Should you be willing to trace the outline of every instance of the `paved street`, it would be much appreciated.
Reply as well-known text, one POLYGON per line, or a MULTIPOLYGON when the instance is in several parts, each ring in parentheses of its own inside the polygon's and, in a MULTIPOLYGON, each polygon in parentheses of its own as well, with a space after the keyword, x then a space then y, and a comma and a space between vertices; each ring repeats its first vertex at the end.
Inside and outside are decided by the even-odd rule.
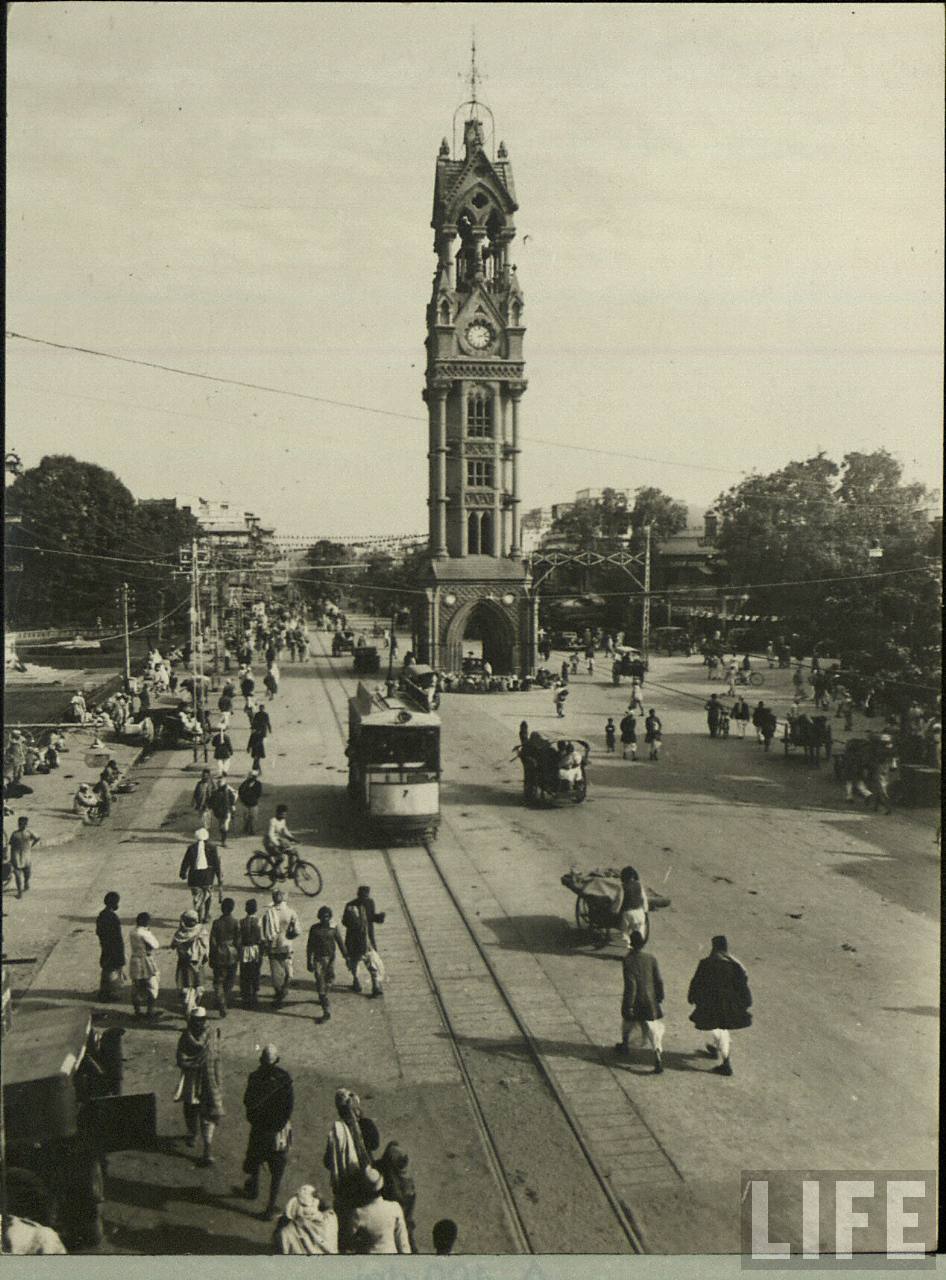
MULTIPOLYGON (((432 1222, 446 1214, 460 1222, 462 1251, 621 1252, 632 1247, 582 1151, 587 1151, 651 1252, 735 1249, 739 1170, 753 1168, 918 1168, 935 1166, 938 853, 929 812, 877 816, 846 804, 829 768, 810 770, 777 748, 767 757, 753 740, 710 741, 701 708, 709 689, 697 659, 655 659, 643 696, 665 722, 664 759, 632 764, 604 754, 603 721, 624 711, 627 694, 602 677, 573 676, 567 718, 556 721, 550 693, 444 696, 443 823, 432 861, 424 850, 365 848, 349 824, 344 787, 345 697, 354 687, 350 660, 321 655, 305 666, 286 665, 272 713, 275 735, 264 765, 264 812, 283 801, 326 880, 320 899, 293 899, 306 929, 324 901, 338 913, 360 882, 369 883, 387 919, 380 938, 389 973, 383 1003, 338 990, 329 1027, 318 1027, 314 989, 298 962, 295 990, 283 1013, 234 1011, 222 1026, 227 1114, 219 1132, 216 1169, 199 1171, 181 1141, 173 1054, 179 1025, 171 959, 162 958, 164 1020, 155 1030, 136 1027, 124 1009, 106 1015, 127 1025, 125 1090, 158 1093, 160 1151, 118 1154, 110 1161, 105 1252, 256 1252, 267 1248, 269 1228, 231 1193, 243 1155, 242 1087, 262 1044, 275 1040, 297 1084, 296 1138, 284 1196, 309 1179, 326 1188, 321 1155, 339 1083, 357 1089, 386 1142, 396 1138, 411 1156, 418 1192, 418 1242, 428 1252, 432 1222), (649 1053, 618 1060, 621 948, 590 949, 574 928, 574 896, 558 882, 569 866, 622 865, 629 860, 672 905, 652 914, 651 944, 667 982, 665 1074, 651 1076, 649 1053), (734 1078, 714 1077, 684 997, 693 969, 719 931, 748 970, 754 997, 754 1026, 734 1035, 734 1078), (525 807, 512 750, 523 717, 534 728, 586 738, 592 743, 589 800, 560 810, 525 807), (523 1025, 539 1050, 540 1064, 524 1050, 523 1025), (895 1108, 896 1130, 875 1120, 895 1108), (514 1009, 499 999, 494 976, 501 980, 514 1009), (545 1072, 573 1120, 555 1102, 545 1072)), ((94 920, 108 888, 122 893, 122 921, 147 908, 164 943, 189 899, 176 874, 194 819, 189 807, 195 773, 186 753, 160 753, 139 772, 144 784, 111 823, 39 858, 28 912, 8 903, 7 948, 26 955, 31 943, 59 937, 24 999, 59 1004, 88 999, 98 980, 94 920)), ((225 888, 241 904, 252 892, 242 869, 256 841, 242 836, 224 852, 225 888)), ((767 673, 766 700, 784 707, 787 673, 767 673)))

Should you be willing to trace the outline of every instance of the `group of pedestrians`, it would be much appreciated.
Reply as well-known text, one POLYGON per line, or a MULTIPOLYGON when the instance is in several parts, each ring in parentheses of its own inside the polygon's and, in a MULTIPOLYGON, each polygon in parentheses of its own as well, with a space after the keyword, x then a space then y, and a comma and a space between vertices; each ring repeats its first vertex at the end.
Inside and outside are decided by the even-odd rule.
MULTIPOLYGON (((696 1028, 711 1035, 705 1051, 711 1059, 719 1059, 712 1072, 722 1076, 733 1076, 731 1031, 751 1026, 752 1000, 745 968, 729 951, 727 938, 722 934, 712 938, 710 954, 699 961, 688 988, 687 1001, 694 1006, 690 1019, 696 1028)), ((623 987, 621 1007, 621 1038, 614 1049, 629 1058, 631 1037, 636 1027, 640 1029, 643 1041, 654 1051, 654 1074, 663 1073, 663 1056, 665 987, 656 957, 647 950, 643 933, 637 928, 629 934, 629 946, 623 961, 623 987)))
MULTIPOLYGON (((249 1130, 242 1168, 244 1183, 233 1187, 233 1195, 252 1201, 259 1199, 263 1170, 268 1173, 266 1204, 259 1216, 263 1221, 276 1221, 272 1239, 272 1253, 292 1256, 410 1254, 417 1251, 415 1213, 417 1194, 408 1156, 398 1141, 389 1141, 380 1155, 381 1135, 375 1122, 363 1112, 359 1097, 350 1088, 337 1088, 334 1099, 336 1115, 327 1134, 322 1163, 331 1193, 323 1198, 313 1181, 301 1184, 279 1213, 280 1193, 291 1156, 296 1097, 294 1083, 275 1043, 263 1046, 257 1067, 250 1073, 241 1099, 249 1130)), ((187 1146, 195 1147, 200 1137, 203 1149, 197 1163, 204 1168, 214 1164, 213 1138, 224 1115, 220 1031, 209 1026, 205 1009, 193 1009, 177 1043, 176 1060, 180 1075, 176 1098, 183 1106, 187 1146)), ((444 1218, 434 1226, 433 1240, 436 1253, 451 1253, 458 1236, 455 1222, 444 1218)))
POLYGON ((751 723, 759 743, 768 753, 778 725, 776 713, 760 700, 755 708, 751 708, 744 698, 738 696, 731 707, 727 708, 714 691, 704 706, 710 738, 729 738, 734 725, 740 738, 745 739, 747 725, 751 723))
MULTIPOLYGON (((633 762, 637 761, 638 738, 638 718, 635 713, 636 703, 632 700, 617 729, 612 718, 608 719, 605 726, 605 738, 607 753, 612 754, 616 750, 616 736, 619 731, 622 750, 622 759, 629 759, 633 762)), ((648 760, 658 762, 663 741, 663 724, 655 709, 651 707, 644 721, 644 741, 648 751, 648 760)))

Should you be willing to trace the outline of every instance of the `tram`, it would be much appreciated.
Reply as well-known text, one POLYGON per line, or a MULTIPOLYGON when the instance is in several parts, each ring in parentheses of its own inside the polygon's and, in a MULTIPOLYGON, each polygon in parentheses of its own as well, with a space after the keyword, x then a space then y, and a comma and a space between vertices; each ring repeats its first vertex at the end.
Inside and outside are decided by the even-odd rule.
POLYGON ((397 843, 411 843, 436 836, 440 819, 440 721, 438 715, 418 710, 399 697, 370 692, 361 682, 354 697, 349 699, 348 790, 352 803, 374 831, 397 843))

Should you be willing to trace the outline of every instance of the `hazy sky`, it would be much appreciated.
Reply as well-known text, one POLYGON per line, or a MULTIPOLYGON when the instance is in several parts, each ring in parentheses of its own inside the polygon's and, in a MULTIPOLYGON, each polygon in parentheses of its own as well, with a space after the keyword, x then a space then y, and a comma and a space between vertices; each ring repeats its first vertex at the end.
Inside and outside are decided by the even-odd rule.
MULTIPOLYGON (((943 9, 938 5, 786 5, 18 3, 8 14, 7 328, 21 333, 423 418, 424 316, 434 264, 429 224, 435 156, 464 92, 471 27, 475 24, 487 99, 513 162, 520 207, 514 255, 526 300, 523 509, 567 497, 580 486, 656 484, 691 502, 706 502, 750 469, 768 470, 813 452, 890 447, 913 477, 938 484, 941 442, 943 9), (652 457, 655 463, 538 443, 538 439, 652 457)), ((291 533, 410 532, 426 528, 425 423, 216 384, 7 340, 7 440, 31 466, 46 452, 69 452, 112 468, 137 496, 228 497, 291 533)))

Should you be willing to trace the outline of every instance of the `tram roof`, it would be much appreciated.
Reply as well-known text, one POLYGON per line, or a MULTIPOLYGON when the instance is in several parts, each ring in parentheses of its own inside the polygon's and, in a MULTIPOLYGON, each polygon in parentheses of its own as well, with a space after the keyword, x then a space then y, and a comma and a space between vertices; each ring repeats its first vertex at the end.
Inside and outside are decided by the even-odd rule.
POLYGON ((350 710, 363 722, 368 720, 377 725, 390 725, 400 727, 410 724, 415 727, 440 728, 440 717, 433 713, 420 711, 403 699, 395 696, 389 696, 381 692, 373 692, 360 681, 355 696, 349 699, 350 710))

